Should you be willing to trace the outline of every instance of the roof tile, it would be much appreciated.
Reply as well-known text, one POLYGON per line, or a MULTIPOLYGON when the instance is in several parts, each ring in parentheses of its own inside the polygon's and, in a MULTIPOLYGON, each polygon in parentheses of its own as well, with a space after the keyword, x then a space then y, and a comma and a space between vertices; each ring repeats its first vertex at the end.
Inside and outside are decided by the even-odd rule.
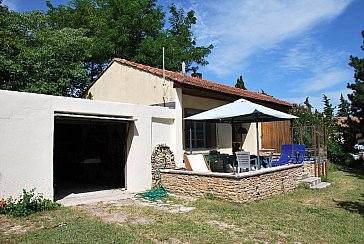
MULTIPOLYGON (((264 101, 292 107, 293 104, 270 96, 263 94, 247 90, 241 89, 218 83, 186 75, 181 73, 165 70, 165 77, 175 82, 205 89, 209 90, 223 93, 231 95, 235 95, 244 98, 264 101)), ((145 71, 158 76, 163 77, 163 70, 161 69, 137 63, 123 59, 119 58, 114 58, 113 62, 114 61, 140 70, 145 71)))

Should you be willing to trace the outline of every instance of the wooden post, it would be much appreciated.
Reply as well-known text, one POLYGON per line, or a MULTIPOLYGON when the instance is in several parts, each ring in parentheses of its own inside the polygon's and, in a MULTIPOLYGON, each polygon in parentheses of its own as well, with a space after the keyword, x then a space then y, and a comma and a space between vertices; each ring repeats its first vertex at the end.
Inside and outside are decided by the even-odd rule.
MULTIPOLYGON (((313 132, 314 135, 313 138, 312 146, 314 151, 314 155, 312 156, 314 156, 315 172, 315 177, 319 176, 318 175, 317 168, 317 150, 316 139, 317 133, 315 129, 313 132)), ((313 127, 312 129, 314 129, 313 127)))
POLYGON ((318 177, 321 177, 321 172, 322 168, 321 170, 322 166, 322 165, 319 161, 318 166, 318 177))
POLYGON ((314 173, 315 177, 317 177, 317 166, 316 162, 313 162, 314 168, 315 175, 314 173))

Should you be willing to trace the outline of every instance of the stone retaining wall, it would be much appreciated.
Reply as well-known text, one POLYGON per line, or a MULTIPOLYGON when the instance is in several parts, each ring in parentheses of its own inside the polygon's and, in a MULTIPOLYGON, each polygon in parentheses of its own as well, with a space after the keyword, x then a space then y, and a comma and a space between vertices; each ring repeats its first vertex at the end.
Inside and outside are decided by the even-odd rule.
POLYGON ((303 169, 303 165, 288 165, 242 173, 234 175, 230 173, 219 173, 211 172, 207 173, 188 171, 167 169, 161 170, 161 182, 168 192, 180 195, 199 197, 205 196, 211 194, 216 197, 230 201, 242 203, 263 199, 275 195, 279 195, 294 190, 301 182, 303 169))
POLYGON ((152 187, 156 187, 158 178, 157 172, 158 168, 175 168, 176 166, 174 158, 174 154, 168 146, 164 144, 158 144, 154 149, 151 156, 152 177, 152 187))
POLYGON ((316 163, 316 164, 313 162, 304 162, 303 165, 303 171, 307 173, 308 175, 308 177, 317 177, 324 176, 326 173, 326 169, 327 165, 324 161, 324 163, 316 163))

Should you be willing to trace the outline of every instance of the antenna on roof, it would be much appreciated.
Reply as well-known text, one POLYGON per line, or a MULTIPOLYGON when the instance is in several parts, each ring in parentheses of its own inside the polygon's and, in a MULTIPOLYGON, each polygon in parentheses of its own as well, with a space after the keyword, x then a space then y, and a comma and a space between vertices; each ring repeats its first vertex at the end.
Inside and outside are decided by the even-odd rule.
POLYGON ((186 72, 186 65, 184 59, 182 62, 182 74, 184 74, 185 76, 186 72))

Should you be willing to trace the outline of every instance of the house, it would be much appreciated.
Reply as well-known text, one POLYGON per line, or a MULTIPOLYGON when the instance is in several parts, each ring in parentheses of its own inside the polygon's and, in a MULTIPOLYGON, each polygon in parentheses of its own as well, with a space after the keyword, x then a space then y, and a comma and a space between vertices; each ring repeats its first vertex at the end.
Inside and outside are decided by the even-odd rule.
MULTIPOLYGON (((337 125, 343 128, 349 128, 349 124, 353 124, 354 125, 359 123, 360 121, 360 119, 359 118, 354 116, 346 117, 340 117, 340 116, 335 118, 337 122, 337 125), (351 118, 350 119, 350 120, 347 119, 351 118)), ((345 139, 355 141, 357 145, 358 144, 363 144, 364 142, 363 136, 362 132, 357 130, 358 131, 348 131, 348 134, 345 136, 350 138, 342 138, 342 143, 345 143, 345 139)))
MULTIPOLYGON (((0 186, 0 199, 11 196, 16 197, 20 195, 23 189, 35 189, 47 198, 58 199, 68 194, 104 189, 125 188, 129 191, 139 192, 150 188, 152 183, 151 154, 156 145, 165 144, 169 146, 174 154, 177 166, 183 166, 183 151, 189 149, 189 127, 193 132, 193 151, 205 152, 217 148, 221 151, 231 153, 232 141, 238 142, 245 148, 255 154, 255 126, 248 124, 237 125, 232 129, 230 125, 199 122, 192 123, 182 120, 187 116, 231 102, 241 97, 272 108, 286 112, 292 105, 287 102, 265 95, 250 91, 239 89, 174 72, 167 71, 115 58, 85 93, 83 99, 61 97, 0 90, 0 186), (242 134, 238 131, 247 132, 242 134)), ((289 124, 284 122, 260 123, 262 147, 271 148, 277 143, 276 150, 284 142, 290 142, 289 124)))
MULTIPOLYGON (((220 152, 231 153, 232 142, 238 142, 241 146, 252 153, 256 153, 255 126, 250 124, 235 125, 234 134, 230 125, 201 122, 194 122, 184 121, 183 118, 243 98, 268 107, 285 112, 292 108, 292 104, 267 95, 247 90, 244 90, 229 86, 205 80, 200 77, 194 77, 184 74, 160 69, 140 64, 123 59, 115 58, 98 78, 94 82, 85 93, 83 97, 98 100, 168 107, 174 108, 176 124, 174 134, 175 140, 171 146, 174 150, 177 164, 182 166, 182 153, 189 150, 189 132, 192 127, 193 152, 204 152, 218 148, 220 152), (247 134, 239 134, 240 128, 244 128, 247 134)), ((290 121, 282 121, 278 122, 260 123, 261 140, 260 145, 264 148, 274 148, 278 153, 282 144, 291 142, 290 121)))
POLYGON ((171 143, 174 123, 174 111, 168 108, 162 107, 89 100, 78 98, 71 98, 0 90, 0 199, 10 197, 17 197, 21 194, 23 189, 30 190, 35 188, 36 192, 41 193, 48 199, 59 199, 69 194, 106 189, 125 188, 132 192, 139 192, 150 188, 152 182, 150 160, 152 151, 155 146, 162 143, 171 143))

